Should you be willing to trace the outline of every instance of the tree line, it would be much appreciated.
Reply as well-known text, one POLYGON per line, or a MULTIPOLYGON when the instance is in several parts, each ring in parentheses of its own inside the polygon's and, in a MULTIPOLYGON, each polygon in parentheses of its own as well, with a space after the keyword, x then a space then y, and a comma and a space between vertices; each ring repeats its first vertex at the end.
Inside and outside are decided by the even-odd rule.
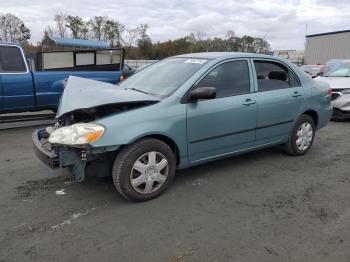
POLYGON ((29 40, 31 36, 30 29, 27 28, 21 19, 14 15, 10 13, 5 13, 7 14, 0 14, 0 41, 11 42, 18 42, 24 45, 28 44, 28 40, 29 40))
MULTIPOLYGON (((95 16, 89 19, 84 19, 79 16, 75 16, 63 13, 53 15, 54 24, 47 26, 43 33, 43 39, 48 36, 67 37, 86 39, 92 39, 109 43, 111 47, 124 47, 126 50, 126 56, 130 59, 161 59, 166 57, 183 53, 217 51, 240 52, 265 53, 270 50, 270 45, 265 39, 246 35, 239 37, 235 35, 234 31, 228 31, 224 38, 206 36, 205 32, 196 32, 180 38, 163 42, 153 42, 149 34, 149 25, 145 24, 141 24, 137 26, 128 28, 117 20, 104 16, 95 16)), ((31 36, 30 29, 27 28, 21 19, 12 14, 0 14, 0 40, 10 42, 19 42, 29 50, 33 51, 41 48, 41 41, 34 45, 30 44, 29 40, 31 36)))

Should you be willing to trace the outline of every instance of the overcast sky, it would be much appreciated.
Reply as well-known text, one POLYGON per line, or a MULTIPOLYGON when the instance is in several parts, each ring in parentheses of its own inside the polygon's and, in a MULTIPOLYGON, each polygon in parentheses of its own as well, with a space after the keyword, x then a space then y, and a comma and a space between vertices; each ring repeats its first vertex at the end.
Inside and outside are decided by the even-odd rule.
POLYGON ((41 40, 44 28, 48 25, 53 23, 54 14, 62 12, 87 18, 95 16, 107 16, 117 20, 128 27, 133 27, 141 23, 146 23, 150 25, 149 35, 153 41, 161 41, 178 38, 187 35, 191 32, 203 31, 210 37, 224 37, 227 30, 233 30, 238 37, 245 34, 264 38, 269 41, 273 49, 304 49, 304 38, 306 31, 306 23, 308 27, 308 34, 339 30, 350 29, 350 0, 230 0, 114 0, 59 0, 55 1, 45 0, 0 0, 0 13, 10 12, 20 17, 31 30, 32 36, 31 41, 35 42, 41 40))

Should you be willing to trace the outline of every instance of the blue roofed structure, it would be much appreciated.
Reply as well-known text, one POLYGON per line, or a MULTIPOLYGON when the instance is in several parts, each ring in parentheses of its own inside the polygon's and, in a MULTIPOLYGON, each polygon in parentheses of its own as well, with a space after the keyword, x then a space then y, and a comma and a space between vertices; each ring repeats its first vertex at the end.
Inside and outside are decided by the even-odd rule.
POLYGON ((103 49, 110 48, 110 45, 104 42, 93 40, 79 39, 71 38, 67 38, 53 37, 49 36, 43 41, 43 45, 51 46, 54 45, 60 47, 80 48, 93 49, 103 49))

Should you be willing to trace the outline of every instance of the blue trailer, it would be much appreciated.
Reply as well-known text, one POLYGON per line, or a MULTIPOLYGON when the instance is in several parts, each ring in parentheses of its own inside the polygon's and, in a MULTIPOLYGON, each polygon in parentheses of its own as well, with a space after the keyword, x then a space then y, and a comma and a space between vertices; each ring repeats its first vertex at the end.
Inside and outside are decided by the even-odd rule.
POLYGON ((50 52, 39 52, 36 60, 33 64, 26 60, 23 50, 19 45, 11 43, 0 43, 0 113, 48 110, 56 110, 67 78, 71 75, 105 82, 115 84, 120 81, 121 77, 124 60, 124 49, 105 49, 50 52))

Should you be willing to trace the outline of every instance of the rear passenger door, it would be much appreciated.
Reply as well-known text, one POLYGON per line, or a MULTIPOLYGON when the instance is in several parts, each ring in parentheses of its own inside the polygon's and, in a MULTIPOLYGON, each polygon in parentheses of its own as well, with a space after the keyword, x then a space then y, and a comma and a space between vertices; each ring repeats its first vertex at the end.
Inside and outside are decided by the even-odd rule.
POLYGON ((301 112, 304 102, 304 91, 300 84, 300 83, 295 74, 286 65, 274 60, 264 60, 257 59, 253 60, 257 95, 257 120, 256 143, 257 146, 275 142, 282 139, 291 132, 294 122, 301 112))

